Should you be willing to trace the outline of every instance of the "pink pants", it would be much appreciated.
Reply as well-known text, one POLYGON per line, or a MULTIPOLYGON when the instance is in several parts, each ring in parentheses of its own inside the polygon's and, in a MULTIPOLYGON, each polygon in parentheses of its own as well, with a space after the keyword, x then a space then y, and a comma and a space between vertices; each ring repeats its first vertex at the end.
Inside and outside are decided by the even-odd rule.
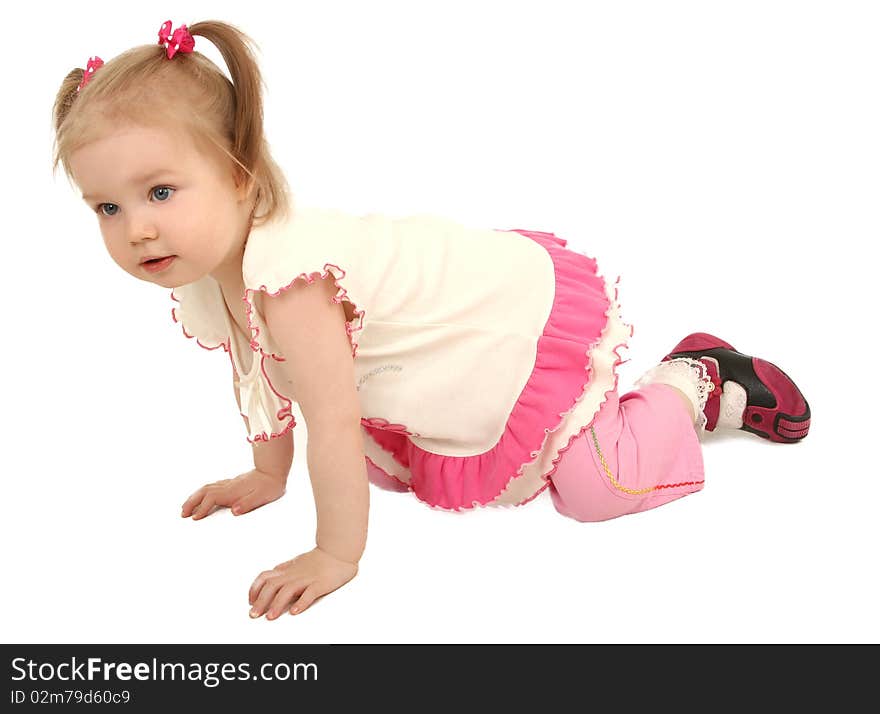
MULTIPOLYGON (((620 396, 610 393, 592 424, 605 465, 597 452, 591 430, 587 429, 574 439, 550 477, 550 491, 553 504, 560 513, 579 521, 600 521, 650 509, 702 489, 705 480, 701 447, 694 425, 680 397, 671 386, 653 382, 620 396)), ((368 461, 367 468, 371 483, 386 489, 404 491, 408 488, 368 461)))
POLYGON ((702 489, 705 480, 701 446, 693 423, 677 392, 667 384, 653 383, 621 395, 610 394, 593 423, 596 439, 610 475, 606 471, 597 451, 590 428, 581 433, 563 455, 551 479, 550 491, 554 506, 560 513, 580 521, 600 521, 650 509, 702 489))

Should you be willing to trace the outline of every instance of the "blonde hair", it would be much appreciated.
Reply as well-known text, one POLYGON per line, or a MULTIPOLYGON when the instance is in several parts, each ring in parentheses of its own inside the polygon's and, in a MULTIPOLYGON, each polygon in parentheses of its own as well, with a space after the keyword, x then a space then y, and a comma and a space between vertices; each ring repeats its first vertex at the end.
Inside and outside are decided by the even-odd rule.
POLYGON ((72 175, 69 159, 73 152, 118 126, 127 124, 184 131, 206 155, 235 163, 235 180, 257 192, 253 221, 256 226, 290 214, 291 204, 288 185, 283 173, 272 157, 263 132, 262 77, 252 49, 253 41, 236 27, 220 21, 206 21, 187 26, 191 35, 203 37, 213 43, 222 55, 230 72, 232 83, 211 60, 197 51, 176 54, 169 60, 164 46, 159 44, 137 46, 112 59, 96 70, 82 91, 77 91, 85 72, 82 68, 71 69, 60 87, 53 108, 55 139, 53 171, 61 162, 69 181, 72 175))

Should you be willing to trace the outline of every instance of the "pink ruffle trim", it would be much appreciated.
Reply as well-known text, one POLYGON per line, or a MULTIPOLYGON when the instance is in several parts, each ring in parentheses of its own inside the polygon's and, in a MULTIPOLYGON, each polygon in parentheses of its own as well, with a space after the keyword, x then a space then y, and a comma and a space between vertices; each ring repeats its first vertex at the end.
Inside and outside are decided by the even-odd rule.
POLYGON ((523 467, 537 457, 549 433, 556 429, 589 384, 591 379, 590 354, 601 338, 610 304, 602 278, 596 274, 597 261, 580 253, 565 249, 567 242, 551 233, 513 229, 533 239, 548 251, 555 269, 556 291, 550 314, 538 343, 536 361, 533 371, 511 412, 502 436, 493 448, 482 454, 463 457, 440 455, 422 450, 410 441, 404 433, 363 425, 371 437, 411 473, 410 487, 418 498, 433 506, 455 510, 488 504, 504 490, 510 480, 521 473, 523 467))
MULTIPOLYGON (((177 308, 172 308, 171 313, 172 319, 175 323, 180 324, 182 331, 186 338, 191 339, 195 339, 197 344, 204 349, 209 350, 213 350, 221 347, 228 353, 230 353, 230 348, 228 339, 213 346, 208 346, 204 344, 194 335, 190 335, 186 330, 182 321, 178 320, 176 312, 177 308)), ((171 299, 180 304, 181 301, 175 296, 173 288, 171 292, 171 299)))
POLYGON ((363 328, 364 310, 358 310, 354 302, 348 298, 347 290, 340 285, 340 281, 345 277, 346 271, 335 265, 327 263, 322 271, 316 271, 309 273, 302 273, 293 278, 290 282, 273 292, 264 285, 254 288, 246 288, 244 298, 248 325, 252 334, 252 338, 250 342, 251 349, 270 356, 277 361, 284 361, 283 358, 273 353, 266 353, 259 341, 260 327, 254 324, 253 315, 254 307, 250 296, 255 292, 261 291, 271 296, 276 296, 289 289, 299 280, 303 280, 308 284, 312 284, 317 278, 324 279, 329 275, 333 275, 334 283, 338 293, 331 299, 338 305, 347 300, 354 308, 354 320, 357 320, 357 326, 353 327, 348 320, 345 324, 345 328, 352 351, 352 356, 356 357, 357 347, 353 334, 363 328), (340 274, 338 278, 330 269, 331 267, 340 274))
MULTIPOLYGON (((264 355, 255 354, 254 359, 261 359, 260 368, 266 383, 272 391, 283 401, 284 405, 275 415, 278 422, 288 418, 290 420, 281 431, 268 434, 264 431, 252 438, 247 436, 248 442, 252 444, 262 441, 267 441, 284 435, 295 427, 296 422, 292 412, 292 402, 274 388, 265 369, 264 355)), ((199 347, 211 351, 222 347, 229 356, 234 374, 238 377, 238 372, 236 368, 231 349, 229 339, 214 346, 208 346, 204 344, 197 338, 187 332, 182 322, 177 318, 176 309, 172 308, 171 314, 174 322, 181 325, 182 333, 189 339, 195 339, 199 347)), ((175 302, 181 303, 172 290, 171 297, 175 302)), ((242 417, 247 419, 249 415, 239 412, 242 417)))
MULTIPOLYGON (((615 345, 612 351, 616 358, 612 366, 614 374, 614 382, 611 388, 604 393, 601 401, 590 423, 582 426, 579 431, 571 436, 565 446, 559 449, 551 461, 552 469, 543 475, 544 485, 532 495, 517 504, 518 507, 529 503, 542 493, 551 483, 552 475, 556 472, 564 454, 569 450, 576 439, 581 438, 594 422, 596 417, 607 402, 607 395, 618 390, 619 377, 616 367, 630 360, 623 360, 618 350, 626 345, 626 342, 615 345)), ((615 283, 614 296, 614 303, 618 302, 618 290, 615 283)), ((634 334, 634 328, 630 325, 629 338, 634 334)))
POLYGON ((352 351, 352 357, 356 357, 357 345, 352 334, 362 328, 364 311, 358 310, 356 305, 348 298, 346 289, 339 284, 346 272, 335 264, 325 264, 323 272, 302 273, 293 278, 290 282, 273 291, 263 284, 257 288, 246 288, 244 296, 246 315, 251 334, 250 347, 254 352, 254 359, 261 358, 261 370, 265 382, 275 395, 281 399, 285 406, 275 414, 277 421, 290 420, 282 431, 269 434, 263 432, 252 439, 248 437, 248 442, 266 441, 283 435, 295 427, 296 422, 292 414, 292 401, 276 390, 267 373, 263 361, 268 357, 280 362, 284 361, 283 357, 271 352, 266 352, 260 342, 260 328, 254 317, 255 309, 252 298, 253 293, 261 291, 271 296, 276 296, 291 288, 298 279, 310 284, 331 274, 338 292, 331 300, 338 305, 344 300, 348 300, 354 307, 354 317, 357 321, 357 327, 353 328, 350 322, 346 321, 345 328, 352 351), (331 268, 338 272, 339 278, 330 269, 331 268))
MULTIPOLYGON (((292 401, 277 391, 272 384, 265 368, 265 355, 255 353, 253 359, 260 358, 260 368, 265 382, 275 395, 280 398, 284 406, 276 412, 275 417, 279 422, 289 418, 289 421, 281 431, 268 434, 264 431, 252 438, 248 435, 247 440, 252 444, 262 441, 267 442, 271 439, 285 435, 296 426, 296 422, 292 412, 292 401)), ((247 415, 240 412, 241 416, 247 418, 247 415)), ((233 360, 233 368, 235 371, 235 365, 233 360)), ((232 361, 232 356, 230 351, 230 358, 232 361)))

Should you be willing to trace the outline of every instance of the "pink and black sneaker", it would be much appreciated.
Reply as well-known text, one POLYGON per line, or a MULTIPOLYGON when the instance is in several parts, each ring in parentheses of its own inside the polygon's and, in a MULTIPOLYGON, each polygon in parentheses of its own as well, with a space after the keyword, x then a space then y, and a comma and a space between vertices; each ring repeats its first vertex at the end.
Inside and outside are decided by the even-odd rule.
POLYGON ((694 333, 684 338, 662 361, 685 357, 702 361, 715 387, 709 394, 704 411, 707 420, 706 431, 713 431, 718 427, 738 428, 777 442, 792 443, 799 441, 807 435, 810 425, 810 408, 805 398, 791 378, 775 365, 762 359, 742 354, 729 344, 707 333, 694 333))

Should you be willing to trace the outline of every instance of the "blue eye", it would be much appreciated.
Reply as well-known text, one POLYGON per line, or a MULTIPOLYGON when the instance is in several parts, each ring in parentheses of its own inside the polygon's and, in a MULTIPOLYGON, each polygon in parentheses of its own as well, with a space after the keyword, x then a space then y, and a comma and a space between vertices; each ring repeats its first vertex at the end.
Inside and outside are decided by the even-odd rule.
MULTIPOLYGON (((151 195, 157 196, 157 200, 160 202, 166 202, 171 195, 176 190, 172 188, 165 186, 151 188, 151 195), (155 192, 167 192, 164 198, 159 198, 155 192)), ((116 215, 117 211, 112 213, 108 213, 102 208, 106 206, 112 206, 118 209, 117 204, 107 203, 101 203, 96 207, 96 211, 100 216, 111 217, 116 215)))

